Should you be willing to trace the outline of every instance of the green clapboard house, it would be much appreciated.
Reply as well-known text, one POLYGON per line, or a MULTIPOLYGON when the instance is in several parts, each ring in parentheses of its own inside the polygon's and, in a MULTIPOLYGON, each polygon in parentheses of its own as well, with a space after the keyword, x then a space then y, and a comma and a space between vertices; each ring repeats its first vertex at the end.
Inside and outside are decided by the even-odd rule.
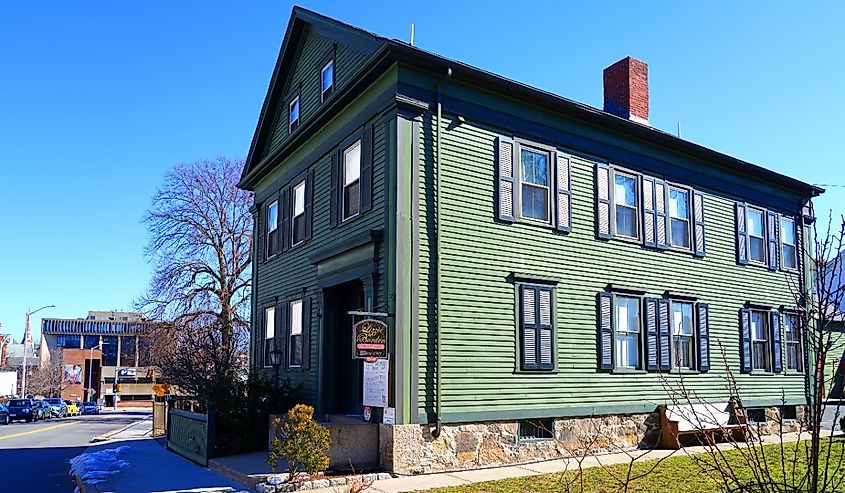
MULTIPOLYGON (((370 316, 388 323, 388 406, 394 410, 393 424, 374 424, 377 438, 358 444, 375 450, 383 467, 410 472, 456 469, 560 455, 560 440, 578 426, 602 426, 611 443, 630 446, 655 429, 657 406, 673 401, 673 387, 681 383, 703 401, 724 404, 730 399, 725 376, 733 374, 750 415, 760 420, 779 412, 786 418, 800 413, 805 400, 805 355, 795 315, 808 274, 801 244, 810 242, 810 200, 822 189, 649 127, 647 65, 629 57, 605 69, 603 111, 299 8, 294 7, 239 185, 256 193, 251 364, 272 374, 275 349, 281 377, 302 385, 301 397, 330 422, 338 415, 357 423, 363 411, 363 360, 353 358, 352 326, 357 318, 370 316)), ((384 412, 374 408, 373 421, 381 422, 384 412)))

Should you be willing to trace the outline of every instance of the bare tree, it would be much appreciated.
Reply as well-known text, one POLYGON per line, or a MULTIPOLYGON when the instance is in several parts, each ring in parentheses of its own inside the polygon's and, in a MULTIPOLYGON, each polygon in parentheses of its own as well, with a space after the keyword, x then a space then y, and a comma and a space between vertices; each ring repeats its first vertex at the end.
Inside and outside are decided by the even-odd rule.
POLYGON ((63 377, 62 357, 60 351, 51 355, 50 359, 39 366, 32 368, 27 375, 27 394, 44 396, 45 397, 61 397, 61 393, 67 385, 63 377))

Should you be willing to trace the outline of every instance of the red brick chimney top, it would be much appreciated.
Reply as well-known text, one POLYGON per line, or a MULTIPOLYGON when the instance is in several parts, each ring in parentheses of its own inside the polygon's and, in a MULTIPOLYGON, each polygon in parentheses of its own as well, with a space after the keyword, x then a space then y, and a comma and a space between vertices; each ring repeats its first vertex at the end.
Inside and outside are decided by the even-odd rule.
POLYGON ((631 57, 627 57, 604 69, 603 75, 604 95, 604 111, 640 123, 649 124, 649 118, 648 65, 644 62, 631 57))

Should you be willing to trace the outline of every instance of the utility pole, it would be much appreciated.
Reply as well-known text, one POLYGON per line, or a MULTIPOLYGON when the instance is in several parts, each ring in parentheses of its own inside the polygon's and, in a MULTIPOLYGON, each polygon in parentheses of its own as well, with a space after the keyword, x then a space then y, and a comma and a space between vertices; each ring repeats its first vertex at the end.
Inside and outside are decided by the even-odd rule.
POLYGON ((33 345, 30 320, 32 314, 47 308, 54 308, 56 305, 46 305, 33 311, 26 312, 25 332, 23 346, 23 362, 22 385, 21 396, 26 398, 26 387, 27 365, 27 353, 28 345, 33 345))

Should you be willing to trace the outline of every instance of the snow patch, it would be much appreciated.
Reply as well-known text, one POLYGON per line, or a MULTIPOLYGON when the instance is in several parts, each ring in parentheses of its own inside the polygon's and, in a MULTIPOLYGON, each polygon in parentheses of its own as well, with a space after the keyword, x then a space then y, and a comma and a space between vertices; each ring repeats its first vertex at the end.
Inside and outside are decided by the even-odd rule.
POLYGON ((130 466, 129 462, 120 458, 130 450, 129 446, 124 445, 114 448, 105 449, 93 452, 81 454, 69 460, 71 466, 70 471, 70 476, 79 477, 82 482, 88 484, 96 484, 104 481, 109 477, 130 466))

